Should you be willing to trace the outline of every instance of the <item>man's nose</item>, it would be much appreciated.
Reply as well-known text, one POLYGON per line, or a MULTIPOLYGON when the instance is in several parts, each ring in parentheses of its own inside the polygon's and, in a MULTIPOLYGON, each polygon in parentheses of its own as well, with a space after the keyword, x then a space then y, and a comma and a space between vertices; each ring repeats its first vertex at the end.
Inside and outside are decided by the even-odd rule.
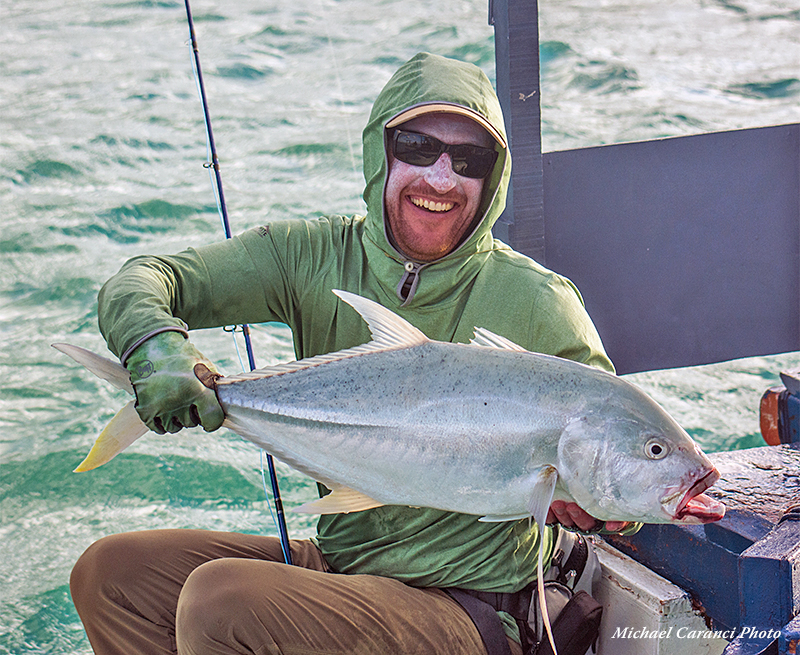
POLYGON ((452 167, 452 162, 448 153, 442 153, 439 158, 434 164, 427 168, 424 177, 426 182, 439 193, 446 193, 456 186, 457 182, 456 175, 452 167))

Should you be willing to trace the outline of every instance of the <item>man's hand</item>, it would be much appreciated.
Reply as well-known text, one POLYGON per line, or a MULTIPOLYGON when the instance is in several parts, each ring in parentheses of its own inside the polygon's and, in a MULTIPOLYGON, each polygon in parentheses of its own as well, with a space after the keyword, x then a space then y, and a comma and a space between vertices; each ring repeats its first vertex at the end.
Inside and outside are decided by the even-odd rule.
POLYGON ((191 343, 181 332, 169 331, 154 335, 136 348, 124 364, 130 373, 136 396, 135 408, 143 422, 152 430, 160 434, 177 432, 184 427, 192 427, 200 425, 208 432, 218 429, 224 420, 224 413, 218 402, 215 391, 205 386, 194 373, 195 364, 204 364, 211 372, 216 373, 214 366, 191 343))
POLYGON ((596 519, 587 513, 575 503, 568 503, 564 501, 553 501, 550 507, 546 521, 548 524, 553 523, 559 523, 566 528, 576 528, 584 532, 597 531, 601 529, 611 532, 620 532, 630 525, 630 522, 616 521, 609 521, 604 523, 596 519))

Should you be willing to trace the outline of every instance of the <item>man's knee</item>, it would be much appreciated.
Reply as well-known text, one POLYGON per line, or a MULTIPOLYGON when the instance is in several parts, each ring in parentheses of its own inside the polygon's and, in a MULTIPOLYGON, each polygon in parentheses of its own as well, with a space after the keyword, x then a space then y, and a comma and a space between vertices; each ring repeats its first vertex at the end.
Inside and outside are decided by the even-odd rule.
POLYGON ((70 588, 73 600, 79 612, 83 606, 90 607, 99 603, 107 602, 144 615, 158 618, 163 611, 163 602, 173 608, 178 595, 180 571, 176 571, 170 561, 164 562, 164 554, 174 559, 177 555, 161 541, 161 531, 142 531, 105 536, 91 545, 81 556, 73 568, 70 579, 70 588), (177 585, 177 589, 170 588, 177 585))
MULTIPOLYGON (((179 653, 205 652, 207 644, 226 644, 232 639, 237 643, 245 644, 251 641, 253 614, 257 604, 260 610, 258 624, 260 629, 268 631, 269 619, 265 614, 264 607, 269 605, 269 589, 256 584, 254 589, 252 576, 248 574, 253 562, 234 558, 226 558, 211 561, 199 566, 188 577, 179 596, 176 618, 176 634, 179 653)), ((269 562, 258 562, 261 567, 280 566, 269 562)))
POLYGON ((90 545, 77 561, 72 570, 70 578, 70 590, 74 603, 79 610, 85 601, 102 593, 102 589, 111 589, 118 588, 119 578, 131 576, 131 563, 137 561, 135 555, 131 557, 128 535, 123 534, 104 537, 90 545))
POLYGON ((231 584, 231 579, 237 577, 236 566, 231 564, 236 560, 218 559, 203 564, 192 571, 184 583, 178 602, 178 620, 180 624, 181 617, 191 617, 201 615, 208 617, 224 611, 229 604, 235 601, 236 590, 231 584))

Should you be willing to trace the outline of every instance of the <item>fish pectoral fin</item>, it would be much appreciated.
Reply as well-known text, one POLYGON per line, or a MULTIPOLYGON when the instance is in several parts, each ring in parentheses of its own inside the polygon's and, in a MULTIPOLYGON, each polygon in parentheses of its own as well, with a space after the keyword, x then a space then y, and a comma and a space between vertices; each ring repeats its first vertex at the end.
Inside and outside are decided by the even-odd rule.
POLYGON ((532 491, 528 501, 528 507, 530 514, 541 529, 545 524, 550 505, 552 502, 558 477, 558 470, 550 464, 542 467, 537 471, 532 491))
MULTIPOLYGON (((544 530, 546 519, 555 491, 556 484, 558 480, 558 472, 556 468, 550 465, 545 465, 537 471, 534 481, 533 489, 528 502, 528 508, 540 531, 544 530)), ((549 642, 554 653, 558 655, 552 630, 552 624, 547 609, 547 605, 545 597, 543 552, 541 546, 538 553, 537 570, 537 589, 539 601, 539 605, 542 609, 543 621, 549 642)))
POLYGON ((105 464, 147 432, 148 428, 140 419, 134 407, 134 401, 131 401, 122 408, 108 424, 98 437, 85 459, 75 468, 73 472, 83 472, 91 470, 105 464))
POLYGON ((528 505, 529 512, 510 515, 487 515, 479 518, 479 522, 494 522, 515 521, 532 517, 540 527, 544 526, 549 508, 553 498, 558 476, 557 469, 549 464, 537 470, 534 479, 534 483, 528 505))
POLYGON ((337 487, 329 494, 321 498, 306 503, 292 510, 296 512, 314 514, 327 514, 356 512, 381 506, 385 504, 362 493, 346 487, 337 487))
POLYGON ((56 343, 51 346, 65 354, 97 376, 107 381, 117 388, 126 391, 133 396, 134 392, 130 379, 129 372, 119 363, 106 358, 80 347, 64 343, 56 343))

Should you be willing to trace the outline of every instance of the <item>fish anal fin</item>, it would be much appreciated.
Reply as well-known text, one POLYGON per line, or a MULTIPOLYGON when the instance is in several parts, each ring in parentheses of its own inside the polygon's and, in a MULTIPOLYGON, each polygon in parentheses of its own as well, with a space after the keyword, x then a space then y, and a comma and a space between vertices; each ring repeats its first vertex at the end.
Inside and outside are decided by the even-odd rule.
POLYGON ((526 518, 530 518, 530 515, 526 513, 522 514, 510 515, 489 515, 483 516, 479 518, 479 522, 498 522, 515 521, 520 520, 526 518))
POLYGON ((140 419, 134 407, 134 401, 131 401, 122 408, 106 426, 98 437, 84 460, 75 468, 73 472, 83 472, 91 470, 105 464, 147 432, 148 428, 140 419))
POLYGON ((337 487, 329 494, 316 500, 308 502, 292 510, 296 512, 314 514, 327 514, 356 512, 381 506, 385 504, 362 493, 346 487, 337 487))

